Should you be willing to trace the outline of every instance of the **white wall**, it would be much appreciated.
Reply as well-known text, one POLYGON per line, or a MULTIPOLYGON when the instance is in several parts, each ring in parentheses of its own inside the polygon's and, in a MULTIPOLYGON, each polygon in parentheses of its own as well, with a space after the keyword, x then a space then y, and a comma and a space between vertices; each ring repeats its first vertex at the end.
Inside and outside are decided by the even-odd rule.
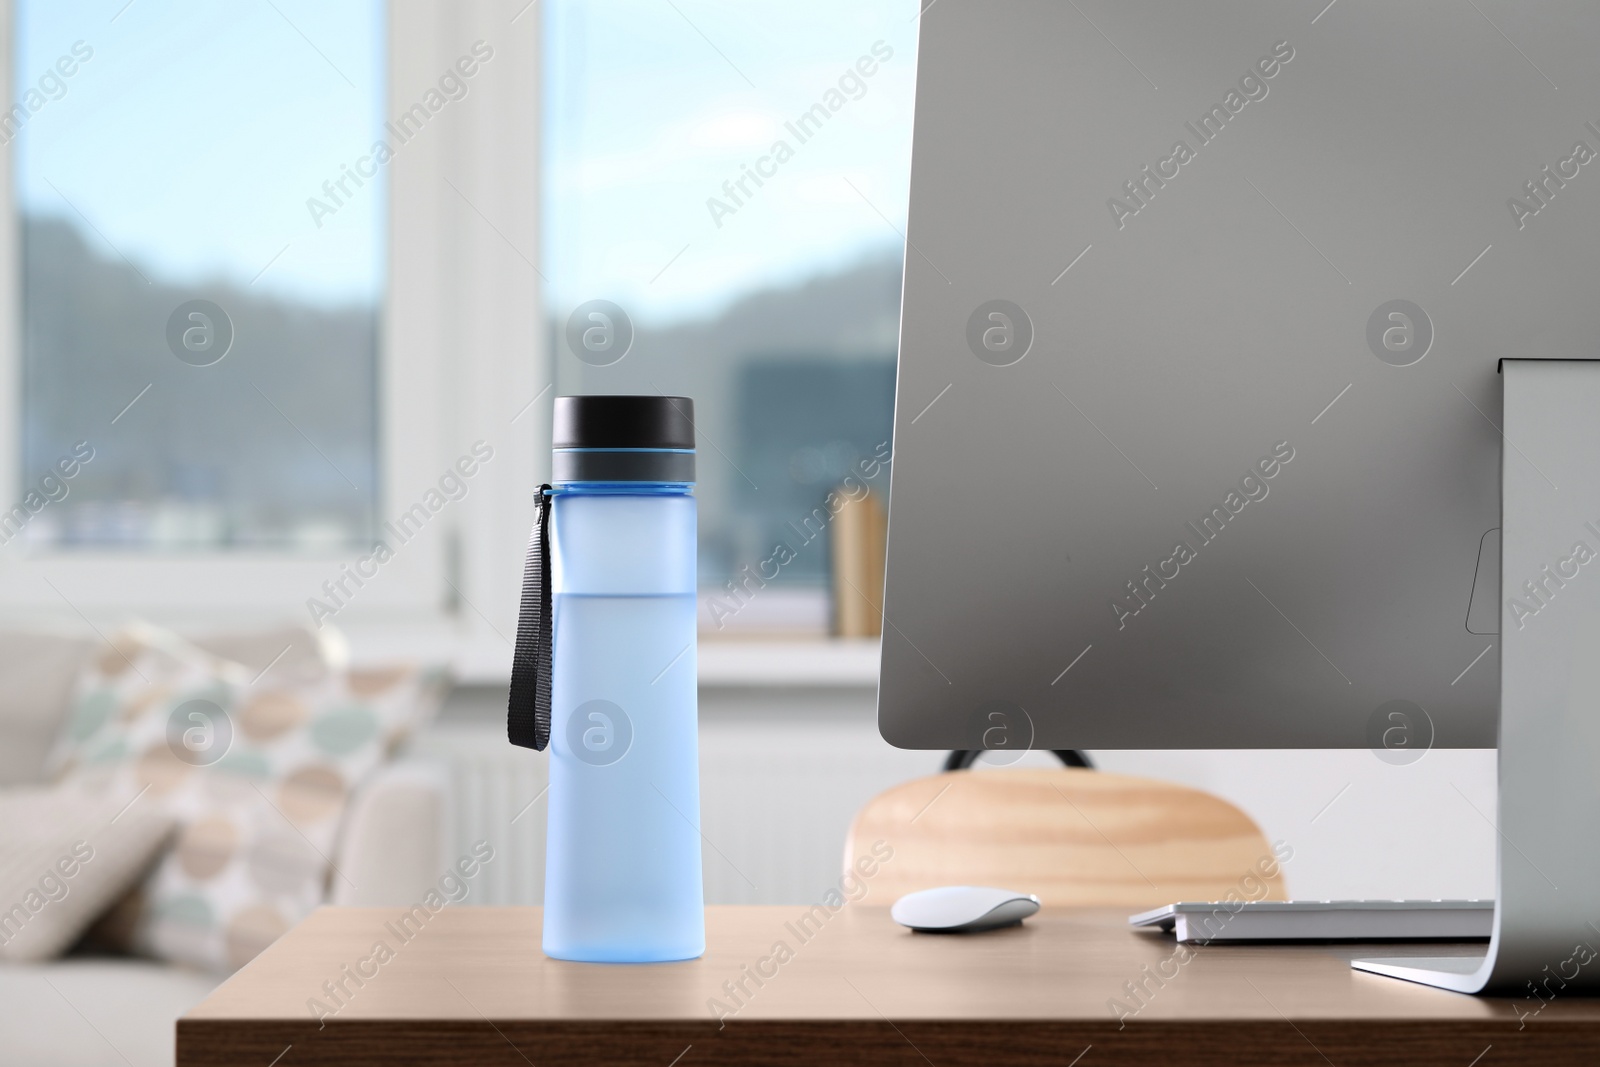
MULTIPOLYGON (((1491 897, 1494 890, 1495 761, 1493 751, 1432 751, 1412 766, 1390 766, 1366 750, 1336 751, 1094 752, 1091 757, 1105 770, 1183 782, 1226 798, 1254 817, 1270 840, 1283 839, 1296 849, 1285 870, 1291 894, 1303 898, 1418 898, 1491 897)), ((838 877, 845 833, 853 813, 876 792, 912 777, 938 772, 944 753, 895 750, 877 735, 873 691, 865 688, 704 688, 701 693, 702 820, 707 898, 710 903, 797 903, 815 901, 838 877)), ((504 690, 470 689, 459 691, 439 728, 453 735, 452 752, 465 740, 489 753, 505 753, 504 690)), ((504 903, 537 903, 542 877, 542 834, 528 836, 507 868, 524 870, 504 903)), ((1020 765, 1052 766, 1053 756, 1031 753, 1020 765)), ((542 824, 543 805, 524 816, 542 824)))
POLYGON ((1432 899, 1437 898, 1492 898, 1495 890, 1495 753, 1491 751, 1433 751, 1411 766, 1391 766, 1366 750, 1342 751, 1266 750, 1191 752, 1105 752, 1092 754, 1103 769, 1181 782, 1223 796, 1253 817, 1270 840, 1284 840, 1294 847, 1294 857, 1284 868, 1292 897, 1309 899, 1352 898, 1432 899))

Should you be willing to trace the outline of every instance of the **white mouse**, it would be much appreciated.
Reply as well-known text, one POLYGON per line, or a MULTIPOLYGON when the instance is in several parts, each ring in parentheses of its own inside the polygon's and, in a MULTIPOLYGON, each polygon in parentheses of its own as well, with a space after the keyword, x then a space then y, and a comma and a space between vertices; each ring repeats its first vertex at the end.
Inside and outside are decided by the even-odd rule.
POLYGON ((947 933, 979 932, 1016 924, 1037 912, 1041 904, 1036 896, 993 887, 949 886, 913 892, 900 898, 891 908, 891 916, 895 921, 916 931, 947 933))

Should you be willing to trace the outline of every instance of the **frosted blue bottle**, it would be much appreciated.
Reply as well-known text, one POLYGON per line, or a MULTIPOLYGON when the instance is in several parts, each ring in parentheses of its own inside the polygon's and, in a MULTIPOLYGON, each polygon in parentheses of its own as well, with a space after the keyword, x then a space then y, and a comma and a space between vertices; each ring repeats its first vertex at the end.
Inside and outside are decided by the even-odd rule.
POLYGON ((543 950, 556 959, 595 962, 655 962, 698 958, 705 949, 699 801, 696 663, 696 514, 692 401, 680 397, 589 396, 556 398, 548 539, 552 616, 549 687, 549 791, 543 950))

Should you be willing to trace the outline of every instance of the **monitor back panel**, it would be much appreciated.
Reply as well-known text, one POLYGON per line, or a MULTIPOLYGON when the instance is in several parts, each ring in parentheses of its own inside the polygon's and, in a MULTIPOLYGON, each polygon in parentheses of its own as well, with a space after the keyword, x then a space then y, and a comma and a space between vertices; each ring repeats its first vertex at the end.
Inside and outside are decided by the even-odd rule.
MULTIPOLYGON (((1387 2, 1244 0, 1199 4, 1094 0, 940 0, 922 16, 896 423, 879 726, 892 744, 920 748, 1377 747, 1400 762, 1427 748, 1494 745, 1500 615, 1514 609, 1498 590, 1500 400, 1499 357, 1593 358, 1600 335, 1600 6, 1579 2, 1387 2)), ((1549 532, 1551 571, 1600 583, 1600 563, 1579 563, 1578 543, 1600 558, 1600 508, 1593 527, 1549 532)), ((1560 610, 1560 587, 1541 572, 1523 601, 1515 625, 1538 625, 1538 611, 1560 610)), ((1540 465, 1512 447, 1510 462, 1540 465)))

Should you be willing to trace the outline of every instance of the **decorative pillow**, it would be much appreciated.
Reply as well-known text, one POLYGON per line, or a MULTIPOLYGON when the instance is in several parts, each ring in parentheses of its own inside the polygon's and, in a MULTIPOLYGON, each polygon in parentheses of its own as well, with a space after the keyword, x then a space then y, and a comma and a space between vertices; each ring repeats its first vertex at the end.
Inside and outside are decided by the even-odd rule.
POLYGON ((35 961, 54 957, 71 945, 96 917, 144 873, 167 837, 172 823, 170 816, 155 805, 139 801, 129 805, 68 787, 36 788, 0 791, 0 961, 35 961))
POLYGON ((172 814, 179 826, 174 842, 134 897, 120 907, 116 925, 129 933, 128 947, 156 957, 225 971, 239 967, 325 900, 329 877, 343 877, 333 862, 342 815, 351 793, 384 761, 401 738, 438 704, 442 678, 404 666, 384 669, 260 674, 204 652, 166 631, 139 625, 116 635, 109 650, 92 659, 80 677, 57 760, 64 778, 104 795, 126 799, 148 790, 148 802, 172 814))

